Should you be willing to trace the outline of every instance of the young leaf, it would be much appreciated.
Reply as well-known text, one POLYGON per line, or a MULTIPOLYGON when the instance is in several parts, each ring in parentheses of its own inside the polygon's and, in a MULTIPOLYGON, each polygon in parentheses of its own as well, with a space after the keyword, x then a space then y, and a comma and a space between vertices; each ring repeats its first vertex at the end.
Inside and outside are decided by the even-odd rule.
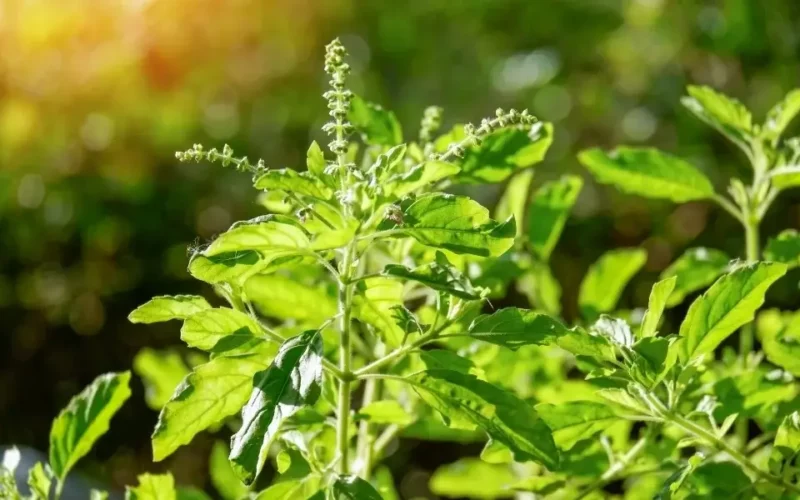
POLYGON ((800 233, 796 230, 792 229, 788 229, 783 231, 776 237, 769 240, 764 252, 764 256, 767 260, 785 263, 792 267, 800 266, 800 233))
POLYGON ((293 277, 273 274, 270 275, 256 275, 246 281, 244 285, 244 292, 260 314, 266 317, 282 319, 290 319, 319 324, 336 314, 336 299, 325 287, 308 285, 293 277), (312 303, 315 307, 306 307, 312 303))
POLYGON ((74 397, 53 422, 50 433, 49 461, 55 476, 59 481, 63 481, 69 471, 79 459, 86 455, 97 440, 108 430, 110 421, 131 394, 129 386, 130 372, 110 373, 98 377, 78 395, 74 397))
POLYGON ((393 400, 384 400, 382 401, 375 401, 360 409, 356 417, 358 419, 365 419, 376 424, 394 424, 402 426, 406 426, 410 424, 415 420, 401 404, 393 400))
POLYGON ((678 203, 711 198, 715 195, 713 186, 707 177, 690 163, 652 148, 620 147, 609 153, 596 148, 582 151, 578 157, 582 164, 588 168, 600 183, 613 185, 625 192, 649 198, 668 199, 678 203))
POLYGON ((176 389, 171 399, 162 410, 152 438, 154 461, 160 461, 170 455, 179 447, 190 442, 195 435, 240 410, 247 401, 253 386, 253 378, 256 373, 266 368, 277 350, 273 344, 264 343, 252 352, 229 357, 217 357, 204 364, 197 366, 181 383, 176 389))
MULTIPOLYGON (((765 355, 770 362, 786 370, 796 376, 800 376, 800 314, 794 314, 785 319, 778 317, 779 324, 772 328, 759 327, 760 338, 765 355)), ((760 314, 759 323, 763 322, 760 314)))
POLYGON ((726 271, 731 258, 722 251, 703 247, 698 247, 687 250, 661 274, 660 279, 664 280, 671 277, 676 277, 675 286, 666 303, 666 307, 673 307, 681 303, 686 296, 709 285, 726 271))
POLYGON ((800 186, 800 166, 796 165, 788 165, 786 166, 780 166, 774 169, 769 172, 769 177, 773 186, 778 189, 788 189, 800 186))
POLYGON ((385 186, 385 192, 397 198, 401 198, 414 192, 419 189, 455 175, 460 171, 460 167, 451 163, 440 161, 427 161, 422 164, 415 166, 407 172, 396 174, 387 179, 385 186))
POLYGON ((40 462, 38 462, 29 470, 28 481, 28 485, 32 496, 31 500, 46 500, 50 498, 50 490, 51 490, 53 474, 49 466, 44 465, 40 462))
POLYGON ((319 396, 322 376, 322 340, 318 330, 310 330, 284 342, 269 369, 255 375, 253 391, 249 400, 242 410, 242 425, 238 432, 232 437, 230 458, 233 468, 246 484, 251 484, 261 472, 270 446, 284 420, 297 412, 301 407, 313 404, 319 396))
POLYGON ((398 324, 396 320, 396 308, 403 305, 403 285, 399 281, 384 277, 376 277, 363 280, 357 283, 353 299, 353 317, 376 328, 387 344, 391 347, 398 347, 407 333, 398 324))
MULTIPOLYGON (((462 170, 455 178, 458 182, 471 184, 490 183, 502 182, 518 170, 529 167, 543 160, 553 140, 553 125, 545 122, 536 122, 528 130, 516 128, 507 128, 499 130, 491 134, 482 141, 480 145, 467 148, 460 165, 462 170)), ((437 139, 437 146, 442 142, 437 139)))
POLYGON ((190 260, 189 269, 192 275, 199 279, 210 283, 243 281, 249 276, 277 268, 294 258, 307 252, 311 245, 308 234, 299 226, 289 222, 283 216, 264 216, 247 222, 234 224, 227 232, 223 233, 206 248, 194 254, 190 260))
POLYGON ((149 407, 155 410, 160 410, 169 400, 175 389, 189 372, 188 368, 180 355, 176 352, 169 350, 159 351, 149 348, 142 348, 133 359, 133 368, 136 374, 143 379, 145 387, 145 398, 149 407))
POLYGON ((772 455, 769 460, 772 462, 771 467, 777 467, 780 471, 782 464, 792 465, 800 452, 800 414, 796 411, 784 417, 779 427, 774 440, 772 455))
POLYGON ((181 338, 188 346, 215 353, 234 353, 244 348, 260 342, 261 330, 258 324, 244 313, 228 308, 217 308, 206 310, 196 314, 187 319, 181 329, 181 338))
POLYGON ((638 331, 637 338, 645 338, 657 335, 657 329, 668 299, 673 292, 676 284, 677 278, 674 276, 658 282, 652 288, 649 299, 648 308, 643 318, 641 327, 638 331))
POLYGON ((336 478, 331 487, 331 491, 333 500, 383 500, 381 496, 375 488, 368 482, 356 476, 340 476, 336 478))
POLYGON ((561 450, 569 450, 578 442, 589 438, 602 431, 620 419, 607 405, 590 401, 573 401, 557 405, 547 404, 540 404, 535 407, 541 418, 553 432, 553 437, 556 444, 561 450))
POLYGON ((509 497, 512 493, 511 488, 518 480, 511 467, 507 465, 490 464, 475 458, 462 458, 456 462, 440 466, 432 475, 429 484, 431 492, 439 496, 454 498, 474 498, 491 500, 497 498, 509 497))
POLYGON ((688 86, 689 96, 681 98, 681 103, 703 121, 716 129, 746 151, 753 134, 752 116, 742 103, 705 86, 688 86))
POLYGON ((386 218, 381 225, 381 229, 395 229, 415 239, 422 244, 436 248, 446 249, 459 254, 470 254, 484 257, 501 255, 513 245, 516 230, 513 218, 501 223, 490 219, 488 210, 468 197, 437 193, 430 193, 414 198, 406 198, 400 202, 402 213, 402 224, 386 218))
POLYGON ((228 445, 222 441, 215 441, 211 451, 209 462, 209 474, 211 482, 221 497, 225 500, 240 500, 246 497, 249 493, 249 489, 241 483, 228 461, 229 449, 228 445))
POLYGON ((634 342, 634 337, 630 327, 626 321, 606 315, 601 315, 590 328, 591 333, 598 337, 603 337, 607 339, 613 344, 623 347, 630 348, 634 342))
POLYGON ((318 179, 329 185, 330 181, 329 176, 325 173, 326 163, 322 149, 319 146, 316 141, 313 141, 310 146, 307 152, 307 158, 306 163, 308 171, 318 179))
POLYGON ((419 282, 432 289, 448 293, 454 296, 467 300, 479 300, 482 295, 482 290, 474 287, 468 278, 452 265, 443 253, 437 251, 435 261, 413 269, 397 264, 389 264, 384 268, 383 275, 392 276, 419 282))
POLYGON ((285 169, 273 170, 271 169, 257 177, 254 182, 254 188, 261 190, 277 190, 298 195, 305 196, 321 200, 330 200, 333 194, 333 191, 310 173, 300 173, 292 169, 285 169))
POLYGON ((605 253, 591 266, 580 287, 578 300, 581 311, 584 317, 590 320, 596 318, 599 314, 613 311, 625 287, 632 277, 640 270, 647 260, 647 252, 642 249, 617 249, 605 253))
POLYGON ((534 174, 534 170, 524 170, 510 179, 495 209, 495 219, 500 220, 505 220, 513 216, 517 223, 517 236, 521 236, 523 229, 523 222, 525 215, 525 207, 527 203, 529 190, 534 174))
POLYGON ((654 500, 671 500, 674 494, 678 492, 686 480, 703 461, 704 457, 701 453, 697 453, 686 461, 688 462, 668 477, 662 488, 656 496, 654 500))
POLYGON ((155 475, 146 473, 138 476, 139 485, 136 487, 126 487, 125 500, 177 500, 178 495, 175 489, 174 477, 168 472, 161 475, 155 475))
POLYGON ((556 339, 567 333, 568 329, 559 321, 545 314, 535 312, 530 310, 514 308, 506 308, 487 315, 482 315, 475 319, 469 327, 468 334, 473 338, 499 345, 515 350, 525 345, 545 345, 551 343, 556 339))
POLYGON ((184 320, 196 313, 211 307, 203 297, 191 295, 180 295, 176 296, 163 296, 155 297, 146 303, 140 306, 128 315, 129 322, 136 323, 152 323, 166 321, 174 319, 184 320))
POLYGON ((682 357, 683 361, 691 361, 711 352, 728 336, 741 326, 752 321, 756 310, 763 304, 766 291, 772 283, 785 274, 786 268, 785 264, 763 262, 744 265, 725 275, 691 305, 678 333, 684 338, 682 357))
POLYGON ((554 444, 550 429, 539 419, 534 409, 511 393, 469 375, 453 371, 436 369, 424 371, 410 376, 405 379, 425 401, 441 414, 445 422, 460 428, 469 428, 476 425, 486 432, 492 439, 504 444, 513 451, 516 461, 535 460, 551 469, 557 467, 559 460, 558 451, 554 444))
POLYGON ((613 388, 611 389, 602 389, 597 391, 597 395, 603 398, 615 413, 622 418, 635 418, 648 415, 650 414, 650 410, 638 400, 634 398, 624 389, 613 388))
POLYGON ((381 106, 366 101, 358 96, 354 96, 350 104, 350 109, 347 118, 360 133, 365 142, 372 145, 394 146, 403 142, 401 126, 393 112, 385 110, 381 106))
POLYGON ((763 136, 772 141, 776 141, 784 131, 785 129, 800 111, 800 89, 794 89, 787 94, 784 99, 775 105, 768 113, 762 129, 763 136))
POLYGON ((277 482, 261 492, 255 498, 255 500, 324 500, 325 496, 319 497, 318 495, 321 481, 321 477, 315 473, 310 473, 302 478, 295 478, 284 480, 277 482))
POLYGON ((583 180, 576 176, 565 176, 558 180, 546 183, 535 192, 529 208, 528 220, 529 230, 529 239, 534 252, 538 258, 544 261, 548 260, 559 239, 570 212, 575 203, 582 188, 583 180))
POLYGON ((371 184, 377 185, 383 182, 387 176, 394 172, 405 156, 407 148, 405 144, 401 144, 391 148, 378 156, 377 160, 372 165, 367 172, 371 179, 371 184))

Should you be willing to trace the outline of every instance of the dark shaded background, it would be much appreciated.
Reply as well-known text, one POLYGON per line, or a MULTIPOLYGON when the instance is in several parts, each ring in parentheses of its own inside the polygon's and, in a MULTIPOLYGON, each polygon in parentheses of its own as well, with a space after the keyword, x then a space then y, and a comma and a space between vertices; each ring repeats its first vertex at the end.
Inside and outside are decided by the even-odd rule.
MULTIPOLYGON (((19 443, 45 450, 51 420, 70 397, 101 372, 127 369, 140 347, 177 345, 178 325, 131 326, 125 318, 132 309, 155 294, 210 293, 185 272, 187 245, 210 238, 234 221, 260 214, 248 176, 206 164, 177 164, 172 153, 196 142, 219 146, 228 141, 238 153, 264 158, 269 167, 303 167, 307 145, 325 120, 323 45, 339 35, 352 54, 353 90, 396 111, 408 136, 415 137, 423 108, 432 104, 444 106, 446 126, 492 114, 497 106, 524 108, 556 125, 556 140, 545 162, 537 167, 536 184, 565 172, 585 174, 574 157, 581 148, 623 143, 656 145, 693 161, 723 190, 730 175, 748 175, 744 157, 678 105, 686 83, 710 84, 746 102, 759 120, 773 103, 800 83, 800 3, 795 0, 419 0, 403 2, 356 0, 131 0, 5 0, 0 9, 0 443, 19 443)), ((739 255, 744 241, 737 224, 718 208, 702 202, 679 206, 622 195, 588 181, 554 256, 555 273, 563 283, 565 316, 574 317, 577 286, 588 265, 609 247, 641 245, 650 251, 647 267, 628 288, 623 305, 643 305, 656 275, 688 246, 708 245, 739 255)), ((110 432, 78 469, 119 486, 133 483, 138 473, 170 467, 181 484, 207 485, 207 456, 212 437, 202 435, 163 464, 151 464, 149 439, 157 414, 144 405, 142 384, 136 380, 132 399, 114 420, 110 432)), ((406 497, 422 493, 428 471, 464 452, 457 446, 408 443, 393 461, 406 497)), ((800 225, 800 196, 790 193, 771 209, 763 233, 800 225)), ((771 295, 772 305, 797 309, 797 275, 782 280, 771 295)), ((480 186, 469 194, 492 205, 500 189, 480 186)))

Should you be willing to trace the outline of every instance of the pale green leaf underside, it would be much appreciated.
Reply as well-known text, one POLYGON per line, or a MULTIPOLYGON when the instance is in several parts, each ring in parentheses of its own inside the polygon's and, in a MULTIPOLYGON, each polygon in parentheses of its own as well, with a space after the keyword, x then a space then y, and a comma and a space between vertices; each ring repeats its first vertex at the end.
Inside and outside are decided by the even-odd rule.
POLYGON ((755 313, 763 303, 767 289, 779 278, 784 275, 787 269, 785 264, 762 262, 742 266, 723 276, 702 295, 692 303, 678 333, 684 338, 682 354, 683 361, 690 361, 713 351, 728 336, 741 326, 752 321, 755 313))
POLYGON ((357 319, 374 327, 387 344, 392 347, 398 347, 401 343, 405 333, 395 320, 395 312, 394 308, 403 305, 403 284, 397 280, 386 277, 376 277, 363 280, 358 283, 353 298, 353 316, 357 319))
POLYGON ((578 302, 584 317, 591 320, 596 318, 599 314, 613 311, 625 287, 632 277, 640 270, 647 260, 647 251, 635 248, 611 250, 602 255, 589 269, 580 286, 578 302))
POLYGON ((87 454, 98 439, 108 430, 111 419, 131 395, 129 386, 130 372, 110 373, 99 376, 79 394, 74 397, 53 422, 50 434, 49 460, 55 476, 62 480, 79 459, 87 454))
POLYGON ((214 352, 228 352, 257 341, 262 332, 259 325, 247 315, 234 309, 224 308, 217 308, 203 311, 188 318, 181 329, 181 339, 191 347, 214 352))
POLYGON ((596 148, 584 151, 579 154, 579 159, 592 173, 599 182, 613 185, 625 192, 649 198, 668 199, 677 202, 682 202, 712 198, 714 194, 713 186, 706 176, 686 161, 651 148, 642 148, 620 147, 609 153, 596 148))
POLYGON ((192 295, 179 295, 177 296, 163 296, 155 297, 131 312, 127 319, 133 323, 151 323, 167 321, 174 319, 184 320, 194 314, 211 307, 204 297, 192 295))
POLYGON ((293 277, 272 274, 254 276, 245 282, 244 291, 259 313, 264 316, 283 320, 290 319, 315 323, 320 323, 332 317, 336 312, 336 299, 325 287, 314 285, 308 285, 293 277), (313 303, 313 307, 307 306, 313 303))
POLYGON ((654 285, 651 291, 648 304, 648 308, 644 315, 638 337, 641 338, 651 337, 656 335, 659 322, 666 307, 667 301, 674 289, 678 278, 673 276, 658 282, 654 285))
POLYGON ((735 143, 744 149, 748 149, 749 141, 753 135, 753 126, 751 114, 743 104, 737 100, 720 93, 709 87, 703 86, 690 86, 686 89, 690 95, 681 99, 682 104, 699 118, 722 133, 735 143))

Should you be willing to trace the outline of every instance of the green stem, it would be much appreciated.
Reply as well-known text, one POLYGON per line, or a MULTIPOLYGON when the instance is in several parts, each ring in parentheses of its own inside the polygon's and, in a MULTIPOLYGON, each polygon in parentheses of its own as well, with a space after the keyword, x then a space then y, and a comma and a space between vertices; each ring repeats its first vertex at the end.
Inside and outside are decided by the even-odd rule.
POLYGON ((60 479, 58 479, 56 484, 55 493, 55 500, 59 500, 62 494, 63 487, 64 485, 64 481, 60 479))
POLYGON ((675 425, 691 435, 704 441, 717 451, 728 455, 730 459, 742 468, 762 480, 797 494, 800 493, 800 487, 790 483, 778 476, 773 475, 768 472, 761 469, 755 465, 743 454, 708 430, 697 424, 679 415, 671 414, 664 415, 666 421, 675 425))
POLYGON ((342 262, 341 279, 338 288, 338 306, 340 318, 340 328, 341 336, 340 340, 339 367, 342 376, 339 380, 337 435, 337 448, 339 452, 339 473, 344 474, 349 474, 349 437, 348 433, 350 412, 351 386, 351 364, 352 358, 351 329, 351 297, 349 280, 353 254, 355 250, 353 242, 345 250, 342 262))
MULTIPOLYGON (((759 260, 760 256, 759 231, 759 220, 752 211, 745 214, 744 226, 745 232, 745 244, 746 260, 751 263, 759 260)), ((753 324, 751 323, 743 326, 740 335, 739 353, 741 358, 741 366, 747 370, 747 360, 753 349, 754 341, 754 331, 753 324)), ((735 433, 743 449, 746 445, 748 440, 749 429, 749 423, 747 417, 742 417, 736 423, 736 428, 735 433)))
POLYGON ((617 475, 624 471, 645 447, 651 435, 648 433, 637 441, 628 451, 628 452, 610 466, 599 479, 592 483, 576 497, 576 500, 582 499, 591 493, 606 486, 609 483, 616 479, 617 475))
MULTIPOLYGON (((361 467, 360 475, 364 480, 369 480, 371 474, 373 455, 373 446, 375 438, 374 433, 374 426, 366 419, 359 424, 359 433, 357 449, 358 451, 358 461, 361 467)), ((376 379, 370 379, 365 382, 362 400, 362 408, 367 406, 375 400, 379 391, 379 387, 380 381, 376 379)))
POLYGON ((354 374, 356 378, 363 378, 364 375, 370 374, 416 349, 436 339, 444 329, 451 325, 453 321, 448 321, 439 327, 434 329, 423 335, 413 342, 395 350, 383 357, 355 371, 354 374))
POLYGON ((392 424, 387 426, 381 435, 375 440, 373 448, 373 455, 379 457, 391 441, 401 432, 403 428, 396 424, 392 424))

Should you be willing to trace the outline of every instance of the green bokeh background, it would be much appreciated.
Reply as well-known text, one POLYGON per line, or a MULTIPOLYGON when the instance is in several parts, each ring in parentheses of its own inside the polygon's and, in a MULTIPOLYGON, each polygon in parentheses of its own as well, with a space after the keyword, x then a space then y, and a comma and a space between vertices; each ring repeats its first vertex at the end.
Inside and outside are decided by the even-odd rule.
MULTIPOLYGON (((536 167, 535 185, 566 172, 581 174, 587 182, 553 258, 554 271, 564 286, 564 315, 574 318, 577 287, 589 264, 608 248, 640 245, 650 252, 646 268, 627 289, 623 306, 642 306, 656 275, 689 246, 712 246, 740 256, 744 238, 734 220, 710 203, 673 204, 630 197, 593 182, 574 157, 587 146, 652 145, 682 156, 701 168, 721 190, 733 175, 749 175, 742 155, 678 105, 686 84, 709 84, 745 102, 760 120, 769 107, 800 82, 800 3, 795 0, 417 0, 404 2, 327 0, 142 0, 129 2, 65 0, 8 0, 0 5, 0 272, 0 443, 17 443, 46 449, 50 421, 70 397, 101 372, 127 369, 140 347, 178 345, 178 325, 133 326, 125 318, 134 307, 156 294, 211 292, 185 272, 187 246, 208 240, 237 220, 260 214, 248 176, 205 164, 178 164, 172 153, 198 142, 215 147, 229 142, 238 154, 266 160, 267 166, 303 168, 306 148, 325 122, 323 45, 338 35, 352 53, 352 90, 397 112, 408 137, 415 137, 423 108, 433 104, 445 107, 445 126, 493 114, 496 107, 524 108, 555 125, 555 141, 545 161, 536 167)), ((148 438, 158 415, 144 405, 142 384, 136 380, 133 398, 113 422, 111 431, 79 468, 117 487, 135 482, 136 473, 171 468, 180 484, 208 485, 206 458, 212 437, 200 436, 164 464, 152 465, 148 438)), ((403 496, 424 495, 428 472, 466 452, 462 447, 409 443, 393 460, 403 496)), ((800 195, 784 194, 764 222, 764 236, 800 224, 800 195)), ((797 279, 786 279, 770 296, 772 305, 797 309, 797 279)), ((502 186, 475 187, 468 193, 489 206, 496 201, 502 186)))

